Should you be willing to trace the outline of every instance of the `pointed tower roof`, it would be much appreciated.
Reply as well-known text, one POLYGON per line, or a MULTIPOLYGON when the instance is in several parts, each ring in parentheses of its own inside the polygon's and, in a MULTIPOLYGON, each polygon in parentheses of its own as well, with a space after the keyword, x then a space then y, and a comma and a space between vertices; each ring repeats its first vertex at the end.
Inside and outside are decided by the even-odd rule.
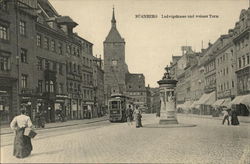
POLYGON ((104 42, 124 42, 122 43, 126 42, 124 40, 119 33, 116 27, 116 22, 114 8, 113 6, 113 11, 111 23, 111 28, 108 35, 105 40, 104 42))

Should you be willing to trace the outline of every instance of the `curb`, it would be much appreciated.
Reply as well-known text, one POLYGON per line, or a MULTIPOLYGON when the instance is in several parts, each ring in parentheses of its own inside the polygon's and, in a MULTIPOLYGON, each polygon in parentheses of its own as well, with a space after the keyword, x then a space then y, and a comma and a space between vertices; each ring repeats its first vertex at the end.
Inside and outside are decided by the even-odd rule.
MULTIPOLYGON (((199 115, 195 116, 197 115, 191 115, 181 114, 177 114, 177 116, 180 115, 178 116, 189 117, 201 118, 208 119, 219 120, 223 120, 223 118, 219 117, 204 117, 199 115)), ((250 120, 249 121, 241 120, 238 118, 240 122, 245 123, 250 123, 250 120)), ((246 116, 249 117, 250 118, 250 116, 246 116)))
MULTIPOLYGON (((107 119, 92 121, 84 123, 77 123, 65 125, 61 125, 52 127, 48 127, 36 129, 34 130, 38 131, 45 130, 46 129, 50 129, 57 128, 66 127, 78 125, 83 124, 89 124, 98 122, 107 121, 108 119, 107 117, 107 119)), ((13 133, 11 130, 10 132, 0 133, 0 135, 4 135, 13 133)))

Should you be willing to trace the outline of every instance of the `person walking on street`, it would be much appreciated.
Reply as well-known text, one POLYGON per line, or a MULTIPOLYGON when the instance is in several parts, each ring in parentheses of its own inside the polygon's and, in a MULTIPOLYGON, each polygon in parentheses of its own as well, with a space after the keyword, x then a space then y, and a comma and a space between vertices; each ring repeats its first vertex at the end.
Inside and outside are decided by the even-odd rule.
POLYGON ((12 130, 15 130, 14 147, 13 156, 14 156, 18 158, 24 158, 30 155, 31 152, 33 148, 32 146, 31 139, 30 137, 24 135, 25 128, 32 128, 33 126, 30 117, 25 115, 25 109, 21 109, 21 114, 17 116, 11 121, 10 126, 12 130))
POLYGON ((227 110, 225 109, 222 111, 223 115, 223 119, 222 124, 224 125, 226 119, 228 123, 228 125, 230 125, 229 118, 229 114, 227 110))
POLYGON ((239 125, 240 124, 237 116, 238 116, 236 109, 234 109, 236 108, 232 109, 231 114, 231 125, 239 125))
POLYGON ((139 127, 143 127, 142 124, 142 113, 140 109, 139 111, 139 127))
POLYGON ((142 127, 141 118, 142 118, 140 110, 139 111, 138 106, 136 106, 135 113, 136 129, 137 128, 138 128, 142 127))
POLYGON ((126 113, 128 125, 133 125, 132 120, 133 122, 133 109, 132 111, 130 104, 129 107, 126 111, 126 113))

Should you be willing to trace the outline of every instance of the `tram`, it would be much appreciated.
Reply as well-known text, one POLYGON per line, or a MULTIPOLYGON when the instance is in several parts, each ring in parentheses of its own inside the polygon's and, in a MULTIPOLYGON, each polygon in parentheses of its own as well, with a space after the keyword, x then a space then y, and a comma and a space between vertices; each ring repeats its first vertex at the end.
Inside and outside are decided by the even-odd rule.
POLYGON ((108 106, 109 120, 111 122, 125 122, 127 121, 126 110, 128 108, 129 104, 133 110, 133 102, 132 98, 126 96, 121 94, 113 94, 109 100, 108 102, 108 106))

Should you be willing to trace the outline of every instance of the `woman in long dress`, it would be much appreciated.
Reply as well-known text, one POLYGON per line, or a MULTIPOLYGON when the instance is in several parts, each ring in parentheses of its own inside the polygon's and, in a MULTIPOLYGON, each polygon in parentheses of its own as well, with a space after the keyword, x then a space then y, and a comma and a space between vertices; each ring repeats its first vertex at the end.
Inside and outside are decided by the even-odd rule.
POLYGON ((30 155, 31 152, 33 148, 32 146, 31 139, 30 137, 24 135, 25 128, 30 127, 28 128, 32 128, 32 123, 30 119, 30 117, 25 115, 25 111, 23 108, 21 111, 21 114, 15 117, 14 118, 11 123, 10 126, 12 130, 16 130, 15 131, 14 148, 13 155, 14 156, 18 158, 24 158, 30 155))
POLYGON ((238 115, 236 109, 232 109, 231 114, 231 125, 239 125, 239 121, 237 115, 238 115))
POLYGON ((142 127, 141 119, 142 117, 140 110, 139 111, 138 107, 136 107, 135 112, 135 118, 136 124, 136 128, 138 128, 142 127))

